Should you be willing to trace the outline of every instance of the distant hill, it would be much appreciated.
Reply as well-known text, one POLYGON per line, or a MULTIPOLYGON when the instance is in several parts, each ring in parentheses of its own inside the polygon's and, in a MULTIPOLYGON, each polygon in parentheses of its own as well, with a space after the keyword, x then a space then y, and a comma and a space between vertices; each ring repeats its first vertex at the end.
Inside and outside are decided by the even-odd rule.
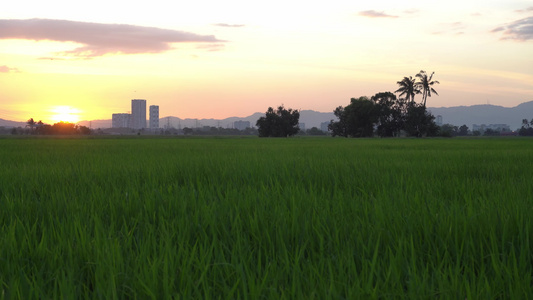
POLYGON ((111 128, 112 126, 112 120, 110 119, 105 119, 103 120, 84 120, 77 123, 79 125, 84 126, 95 129, 98 128, 111 128))
MULTIPOLYGON (((448 107, 429 107, 428 109, 434 116, 441 115, 444 123, 460 126, 464 124, 471 129, 473 124, 508 124, 512 130, 520 129, 522 120, 523 119, 533 120, 533 101, 529 101, 512 108, 493 105, 480 105, 448 107)), ((177 117, 171 116, 160 118, 160 127, 163 128, 168 125, 175 128, 213 126, 227 128, 232 128, 235 121, 249 121, 251 126, 255 126, 256 122, 264 113, 258 112, 246 117, 233 117, 222 119, 182 119, 177 117)), ((308 129, 315 127, 320 128, 320 124, 336 118, 332 112, 319 112, 311 110, 302 110, 300 113, 300 123, 305 123, 305 128, 308 129)), ((77 124, 93 128, 110 128, 112 124, 110 119, 102 120, 82 121, 77 124)), ((7 127, 24 127, 26 122, 17 122, 0 119, 0 126, 7 127)))
POLYGON ((26 126, 26 122, 20 122, 12 121, 1 119, 0 120, 0 127, 24 127, 26 126))
POLYGON ((484 105, 462 106, 455 107, 427 108, 434 116, 441 115, 443 119, 444 124, 448 123, 457 126, 466 125, 471 129, 473 124, 506 124, 510 126, 511 130, 519 129, 521 126, 522 119, 528 119, 530 122, 533 117, 533 101, 529 101, 512 108, 492 105, 484 105))

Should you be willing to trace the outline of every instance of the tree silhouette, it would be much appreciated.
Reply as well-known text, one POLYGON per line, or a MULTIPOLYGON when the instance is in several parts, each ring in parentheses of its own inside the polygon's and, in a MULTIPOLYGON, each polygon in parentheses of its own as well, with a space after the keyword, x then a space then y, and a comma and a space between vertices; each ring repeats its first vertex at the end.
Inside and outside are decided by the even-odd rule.
POLYGON ((415 83, 416 88, 422 92, 423 102, 423 106, 426 107, 426 102, 428 95, 430 98, 432 92, 438 95, 436 91, 432 86, 435 84, 439 84, 439 82, 437 81, 432 81, 432 78, 434 74, 434 72, 433 71, 429 77, 425 70, 421 70, 416 76, 419 80, 420 81, 415 83))
POLYGON ((33 118, 31 118, 26 122, 28 127, 30 127, 30 131, 33 132, 34 126, 35 128, 36 123, 33 118))
POLYGON ((374 133, 374 125, 379 122, 380 107, 373 101, 364 96, 357 98, 351 98, 350 104, 344 108, 341 106, 335 109, 334 114, 338 117, 339 121, 334 121, 332 120, 328 126, 329 130, 332 132, 332 136, 355 137, 372 137, 374 133))
POLYGON ((394 92, 396 93, 400 93, 399 95, 400 97, 404 95, 407 97, 405 99, 409 102, 414 102, 414 98, 416 94, 420 94, 420 90, 417 86, 415 82, 416 78, 412 78, 412 76, 408 76, 410 77, 405 77, 400 81, 396 82, 400 87, 399 89, 394 92))
POLYGON ((298 123, 300 114, 298 110, 286 109, 282 105, 277 108, 276 112, 272 107, 269 107, 264 117, 259 118, 255 125, 258 126, 259 137, 288 137, 296 134, 299 130, 298 123))

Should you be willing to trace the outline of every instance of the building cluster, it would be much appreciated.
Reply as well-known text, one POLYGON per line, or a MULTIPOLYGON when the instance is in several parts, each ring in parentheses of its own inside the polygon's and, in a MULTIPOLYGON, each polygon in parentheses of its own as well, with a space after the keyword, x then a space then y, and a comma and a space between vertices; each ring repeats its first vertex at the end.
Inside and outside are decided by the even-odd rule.
POLYGON ((112 114, 112 128, 125 128, 136 129, 138 130, 147 128, 154 129, 159 129, 159 106, 155 105, 151 105, 149 108, 149 124, 147 124, 146 107, 146 100, 142 99, 132 99, 131 102, 131 113, 116 113, 112 114))

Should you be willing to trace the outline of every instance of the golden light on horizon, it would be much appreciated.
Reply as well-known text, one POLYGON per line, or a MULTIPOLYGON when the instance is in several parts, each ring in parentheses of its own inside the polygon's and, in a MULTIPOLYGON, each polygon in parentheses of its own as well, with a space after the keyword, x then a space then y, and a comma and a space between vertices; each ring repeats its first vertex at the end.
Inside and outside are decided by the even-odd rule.
POLYGON ((80 121, 79 116, 80 110, 69 106, 54 106, 50 111, 52 112, 51 119, 54 123, 59 122, 63 122, 76 123, 80 121))

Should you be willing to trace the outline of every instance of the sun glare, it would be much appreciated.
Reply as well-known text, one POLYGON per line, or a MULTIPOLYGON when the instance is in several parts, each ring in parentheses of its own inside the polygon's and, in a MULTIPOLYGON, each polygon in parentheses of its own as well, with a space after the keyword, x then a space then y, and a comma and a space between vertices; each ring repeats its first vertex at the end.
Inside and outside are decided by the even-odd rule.
POLYGON ((53 122, 64 122, 75 123, 79 121, 79 116, 80 110, 77 109, 69 106, 55 106, 55 107, 51 109, 52 114, 51 118, 53 122))

